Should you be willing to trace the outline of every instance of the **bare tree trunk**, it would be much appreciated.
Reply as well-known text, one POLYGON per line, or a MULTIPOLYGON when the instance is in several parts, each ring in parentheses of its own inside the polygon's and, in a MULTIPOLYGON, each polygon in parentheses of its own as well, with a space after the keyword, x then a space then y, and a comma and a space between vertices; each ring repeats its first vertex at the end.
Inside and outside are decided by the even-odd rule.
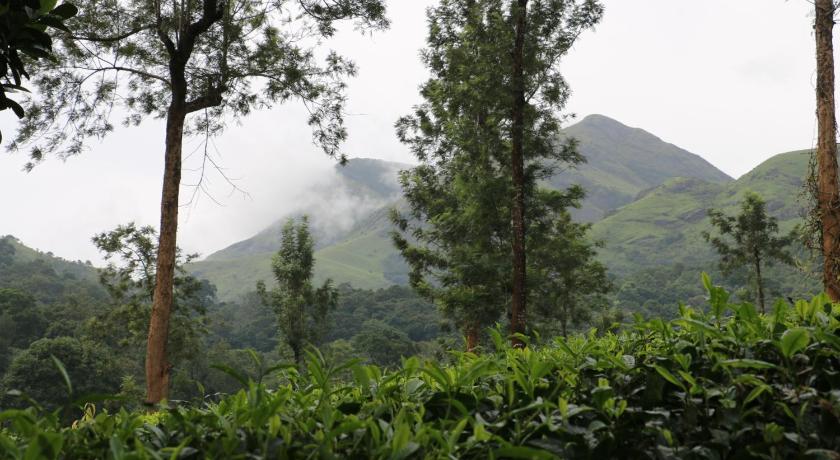
MULTIPOLYGON (((514 10, 516 18, 512 76, 513 88, 512 129, 511 135, 512 147, 512 177, 513 185, 512 230, 513 234, 512 251, 513 258, 511 320, 511 334, 524 334, 526 330, 526 271, 525 228, 524 153, 524 114, 526 106, 524 72, 524 46, 527 22, 527 0, 518 0, 514 10)), ((524 342, 513 336, 512 345, 518 348, 524 347, 524 342)))
POLYGON ((754 259, 754 265, 756 276, 757 297, 760 308, 762 314, 766 313, 765 301, 765 297, 763 287, 763 281, 761 271, 761 262, 760 258, 756 256, 754 259))
POLYGON ((817 160, 818 173, 817 184, 817 198, 822 231, 823 273, 824 290, 833 301, 840 301, 840 208, 840 194, 838 188, 838 173, 835 106, 835 87, 833 45, 834 7, 833 0, 815 0, 816 13, 815 26, 817 66, 817 86, 816 90, 818 127, 817 160))
POLYGON ((477 324, 473 323, 468 326, 466 332, 467 352, 475 352, 478 345, 479 339, 479 328, 477 324))
POLYGON ((568 311, 566 306, 565 305, 561 307, 562 311, 561 320, 561 332, 563 337, 566 338, 568 337, 567 324, 568 326, 568 311))
POLYGON ((299 344, 296 344, 291 346, 296 367, 300 372, 303 372, 303 359, 301 347, 299 344))
POLYGON ((186 114, 186 84, 180 62, 173 59, 171 67, 173 85, 172 98, 167 117, 165 148, 165 160, 161 204, 161 218, 156 266, 156 278, 147 344, 146 360, 145 364, 147 393, 146 400, 148 404, 156 404, 168 398, 171 365, 167 358, 167 346, 171 313, 173 301, 173 289, 177 247, 177 234, 181 173, 183 133, 186 114))

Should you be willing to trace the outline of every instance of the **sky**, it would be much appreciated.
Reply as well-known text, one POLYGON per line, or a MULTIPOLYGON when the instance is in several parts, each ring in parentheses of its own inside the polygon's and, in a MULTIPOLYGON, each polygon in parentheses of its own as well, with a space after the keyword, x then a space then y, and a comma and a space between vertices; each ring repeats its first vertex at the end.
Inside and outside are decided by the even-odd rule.
MULTIPOLYGON (((731 176, 738 177, 777 153, 813 147, 816 130, 814 91, 815 70, 811 4, 805 0, 604 0, 606 16, 594 30, 584 33, 561 65, 573 92, 565 111, 580 118, 597 112, 646 131, 701 156, 731 176)), ((12 234, 30 246, 73 260, 103 261, 89 240, 93 235, 131 221, 156 226, 158 222, 164 134, 161 122, 149 120, 138 128, 120 129, 102 141, 92 141, 87 152, 64 162, 50 158, 30 173, 23 172, 24 155, 0 153, 0 235, 12 234)), ((306 113, 299 104, 291 103, 253 114, 228 129, 210 149, 235 188, 219 174, 211 174, 205 181, 209 194, 193 194, 200 152, 185 160, 179 244, 188 251, 205 255, 249 237, 286 214, 312 201, 312 190, 330 189, 335 164, 312 144, 306 113)), ((388 0, 391 30, 363 35, 346 26, 326 45, 355 60, 360 73, 349 82, 347 126, 351 135, 343 150, 350 156, 412 162, 409 152, 395 137, 393 123, 420 101, 416 89, 428 77, 418 57, 426 34, 425 11, 435 0, 388 0)), ((0 111, 0 130, 8 136, 16 125, 12 114, 0 111)), ((194 142, 183 149, 188 153, 200 146, 194 142)))

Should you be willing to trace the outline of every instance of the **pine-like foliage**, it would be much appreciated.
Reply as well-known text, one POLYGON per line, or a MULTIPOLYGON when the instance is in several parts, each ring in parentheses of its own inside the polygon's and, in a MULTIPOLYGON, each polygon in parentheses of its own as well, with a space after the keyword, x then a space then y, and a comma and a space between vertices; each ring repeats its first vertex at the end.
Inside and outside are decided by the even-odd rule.
POLYGON ((264 282, 257 283, 257 289, 266 304, 274 309, 279 329, 284 339, 293 352, 296 364, 301 365, 304 348, 309 344, 318 344, 325 334, 329 312, 336 307, 338 300, 338 292, 330 279, 326 280, 322 286, 316 289, 312 284, 314 262, 313 251, 314 244, 309 231, 308 220, 305 216, 298 225, 292 218, 288 220, 282 230, 281 247, 272 259, 272 268, 277 285, 275 289, 267 291, 264 282))
MULTIPOLYGON (((518 2, 491 0, 445 0, 429 11, 429 31, 423 59, 432 76, 420 89, 424 102, 396 123, 400 140, 409 146, 421 165, 401 174, 401 181, 408 206, 407 212, 394 212, 392 217, 399 231, 394 234, 394 242, 411 267, 410 283, 422 293, 438 302, 442 309, 468 336, 468 347, 474 347, 476 331, 500 319, 509 306, 512 289, 511 260, 513 233, 511 220, 516 185, 512 177, 512 120, 516 96, 511 71, 515 38, 513 23, 518 11, 518 2)), ((539 190, 540 181, 555 174, 558 169, 582 162, 574 141, 556 142, 561 120, 557 114, 568 98, 569 89, 559 70, 559 58, 567 52, 580 32, 595 24, 603 12, 598 2, 534 1, 529 8, 524 71, 526 77, 524 198, 526 222, 563 220, 568 206, 576 206, 584 193, 578 186, 564 191, 539 190)), ((541 239, 546 235, 529 235, 526 243, 541 239)), ((548 230, 551 226, 532 226, 528 230, 548 230)))

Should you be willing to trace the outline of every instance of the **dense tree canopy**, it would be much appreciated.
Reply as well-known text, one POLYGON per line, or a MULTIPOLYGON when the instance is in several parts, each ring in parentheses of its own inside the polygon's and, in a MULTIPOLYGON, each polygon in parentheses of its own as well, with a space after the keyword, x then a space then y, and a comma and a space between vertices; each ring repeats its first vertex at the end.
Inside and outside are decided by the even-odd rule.
POLYGON ((422 165, 402 174, 401 181, 410 209, 392 216, 399 230, 394 236, 396 245, 411 266, 411 284, 438 302, 466 334, 469 348, 476 345, 477 331, 510 312, 512 332, 523 332, 524 316, 524 278, 524 254, 517 254, 520 243, 528 243, 524 226, 516 220, 551 219, 561 216, 567 207, 576 205, 582 196, 582 189, 538 193, 540 180, 550 177, 560 167, 582 162, 573 139, 558 145, 559 121, 556 112, 564 106, 570 92, 559 70, 559 58, 567 52, 580 32, 599 21, 602 9, 597 2, 534 2, 528 10, 525 1, 444 1, 429 11, 429 31, 423 60, 433 76, 420 89, 425 102, 415 108, 414 114, 398 120, 396 131, 422 165), (527 21, 527 32, 521 31, 518 20, 527 21), (521 174, 517 173, 517 162, 523 162, 521 174), (516 160, 517 148, 525 156, 516 160))

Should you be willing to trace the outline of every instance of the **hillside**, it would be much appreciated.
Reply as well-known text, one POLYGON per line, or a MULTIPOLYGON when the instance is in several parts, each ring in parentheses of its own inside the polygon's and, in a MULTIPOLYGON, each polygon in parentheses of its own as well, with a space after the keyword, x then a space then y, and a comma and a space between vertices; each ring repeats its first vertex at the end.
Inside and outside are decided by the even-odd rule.
POLYGON ((617 121, 601 115, 591 115, 564 130, 564 134, 578 140, 580 153, 586 158, 586 163, 567 173, 558 175, 550 181, 552 187, 563 188, 575 183, 582 185, 587 192, 587 197, 576 216, 579 220, 593 222, 599 220, 612 210, 634 201, 640 192, 663 184, 670 179, 680 177, 694 178, 715 184, 723 184, 733 181, 730 177, 699 156, 664 141, 652 134, 638 128, 631 128, 617 121))
MULTIPOLYGON (((353 201, 353 205, 341 207, 348 211, 339 213, 350 226, 333 225, 336 213, 329 205, 308 208, 316 241, 316 279, 331 278, 337 282, 348 282, 359 288, 379 288, 406 281, 406 267, 392 246, 388 234, 392 230, 387 217, 388 210, 398 199, 400 190, 396 178, 397 171, 409 166, 369 159, 351 159, 345 167, 336 167, 335 179, 329 187, 320 187, 312 192, 321 196, 321 203, 332 203, 340 198, 353 201)), ((580 152, 587 158, 587 163, 574 169, 562 172, 547 182, 550 187, 566 187, 577 182, 587 188, 588 196, 575 217, 581 220, 596 221, 615 208, 631 202, 642 193, 677 177, 689 177, 719 185, 729 183, 732 179, 698 156, 666 142, 643 130, 626 126, 605 116, 591 115, 564 130, 564 134, 578 139, 580 152)), ((270 258, 279 245, 279 231, 283 221, 290 216, 281 216, 276 223, 251 238, 234 244, 191 266, 194 275, 208 279, 218 286, 221 298, 232 298, 251 290, 257 281, 270 279, 270 258)))
POLYGON ((92 266, 89 262, 75 261, 67 260, 56 256, 50 252, 43 252, 25 245, 25 244, 12 235, 0 236, 0 244, 7 244, 12 248, 13 258, 14 262, 23 264, 36 262, 41 263, 53 270, 59 275, 66 278, 83 280, 98 283, 99 277, 96 268, 92 266))
MULTIPOLYGON (((654 316, 668 317, 677 313, 674 305, 682 301, 695 305, 704 303, 705 294, 696 281, 700 271, 708 271, 720 282, 733 288, 740 287, 736 294, 743 299, 754 299, 748 270, 740 270, 725 278, 717 269, 717 256, 702 237, 702 232, 711 228, 705 212, 709 208, 721 209, 730 214, 736 214, 740 200, 747 191, 757 192, 765 199, 769 213, 778 218, 781 231, 787 232, 800 222, 803 214, 802 187, 809 159, 808 150, 776 155, 734 182, 723 184, 712 184, 695 179, 675 179, 642 195, 639 199, 593 225, 592 236, 606 244, 600 252, 600 258, 608 267, 615 280, 615 299, 618 304, 654 316)), ((819 280, 808 273, 814 270, 810 253, 801 247, 794 252, 801 269, 777 265, 765 268, 765 288, 768 298, 808 296, 820 291, 819 280)))
POLYGON ((213 282, 217 287, 221 297, 229 299, 252 290, 258 280, 270 282, 271 271, 270 264, 271 258, 280 244, 282 226, 288 218, 307 214, 310 218, 313 237, 316 243, 316 281, 320 282, 330 277, 338 283, 347 282, 358 288, 371 289, 385 287, 403 282, 405 268, 390 244, 387 234, 390 230, 386 211, 399 197, 398 171, 410 165, 373 159, 355 158, 349 160, 345 166, 335 166, 334 175, 312 189, 314 204, 278 218, 276 222, 256 235, 225 248, 190 266, 192 273, 213 282))
POLYGON ((765 199, 769 212, 778 218, 783 231, 789 230, 800 221, 804 207, 800 199, 810 151, 797 151, 774 156, 737 180, 722 184, 715 184, 697 179, 677 178, 645 193, 638 200, 615 211, 609 216, 593 225, 592 236, 606 243, 606 248, 601 251, 601 257, 614 273, 620 275, 641 267, 649 267, 678 262, 688 265, 705 265, 714 260, 714 255, 700 233, 710 227, 705 213, 708 208, 722 209, 730 213, 735 213, 739 202, 747 191, 756 192, 765 199))

